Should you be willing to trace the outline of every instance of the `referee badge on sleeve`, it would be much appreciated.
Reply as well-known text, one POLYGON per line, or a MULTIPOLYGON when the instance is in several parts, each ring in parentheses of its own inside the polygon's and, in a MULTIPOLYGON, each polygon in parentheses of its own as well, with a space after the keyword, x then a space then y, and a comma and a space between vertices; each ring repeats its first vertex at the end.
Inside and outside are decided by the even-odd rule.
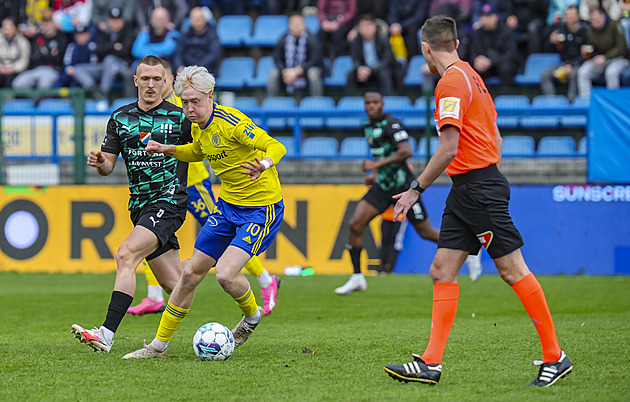
POLYGON ((442 119, 450 117, 450 118, 454 118, 458 119, 460 110, 460 99, 455 97, 445 97, 440 99, 439 104, 439 118, 442 119))

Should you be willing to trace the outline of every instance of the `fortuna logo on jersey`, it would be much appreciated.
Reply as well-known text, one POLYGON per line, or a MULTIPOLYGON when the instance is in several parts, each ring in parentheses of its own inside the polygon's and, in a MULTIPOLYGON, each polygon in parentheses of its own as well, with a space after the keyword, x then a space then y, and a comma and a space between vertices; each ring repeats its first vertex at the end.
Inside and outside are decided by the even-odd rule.
POLYGON ((477 234, 478 239, 482 245, 486 248, 486 251, 488 249, 493 239, 493 232, 491 231, 487 231, 480 234, 477 234))
POLYGON ((460 104, 460 99, 455 97, 445 97, 439 100, 439 118, 441 119, 449 117, 454 118, 459 118, 460 104))
POLYGON ((150 133, 141 132, 140 135, 141 142, 146 145, 151 138, 151 133, 149 132, 150 133))

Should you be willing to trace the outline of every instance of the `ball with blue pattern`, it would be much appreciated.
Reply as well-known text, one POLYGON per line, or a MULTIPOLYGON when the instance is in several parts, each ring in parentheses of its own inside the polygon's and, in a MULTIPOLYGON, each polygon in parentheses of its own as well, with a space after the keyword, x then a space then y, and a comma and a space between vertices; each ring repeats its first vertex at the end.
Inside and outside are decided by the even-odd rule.
POLYGON ((193 348, 196 355, 203 361, 224 361, 230 357, 234 349, 234 338, 232 332, 223 324, 215 322, 211 322, 203 325, 196 332, 193 338, 193 348))

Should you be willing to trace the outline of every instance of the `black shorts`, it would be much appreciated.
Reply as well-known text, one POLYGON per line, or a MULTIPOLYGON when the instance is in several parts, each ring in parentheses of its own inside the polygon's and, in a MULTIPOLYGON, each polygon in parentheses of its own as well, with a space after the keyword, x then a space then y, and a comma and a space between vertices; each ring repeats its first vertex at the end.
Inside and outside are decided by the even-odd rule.
MULTIPOLYGON (((385 191, 381 189, 382 188, 375 183, 369 190, 362 199, 367 202, 378 210, 380 214, 396 203, 396 199, 391 198, 395 195, 405 191, 403 190, 385 191)), ((414 225, 424 221, 429 218, 421 198, 420 196, 417 202, 410 209, 407 215, 408 220, 414 225)))
POLYGON ((177 205, 166 202, 156 202, 158 203, 149 204, 139 210, 131 210, 130 216, 134 226, 141 226, 146 228, 152 232, 157 236, 159 243, 158 249, 145 258, 149 261, 163 254, 172 249, 178 250, 180 247, 175 232, 180 228, 184 221, 186 216, 187 207, 181 207, 177 205))
POLYGON ((438 248, 446 248, 464 250, 476 255, 482 245, 486 247, 488 254, 494 259, 502 257, 519 248, 524 244, 521 236, 510 217, 509 210, 510 188, 507 180, 494 164, 490 166, 452 177, 453 185, 446 201, 446 206, 443 214, 439 237, 438 248))

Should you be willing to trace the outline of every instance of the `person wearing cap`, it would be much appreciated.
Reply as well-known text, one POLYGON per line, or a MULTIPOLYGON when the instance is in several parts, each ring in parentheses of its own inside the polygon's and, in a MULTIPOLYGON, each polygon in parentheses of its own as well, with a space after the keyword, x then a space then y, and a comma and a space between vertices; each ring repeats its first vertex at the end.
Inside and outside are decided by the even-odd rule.
POLYGON ((133 20, 136 3, 135 1, 121 0, 92 0, 93 6, 91 25, 98 27, 98 31, 104 31, 107 29, 108 21, 112 14, 112 10, 117 10, 117 14, 116 18, 122 18, 129 25, 133 20))
POLYGON ((517 45, 513 31, 500 21, 495 7, 487 3, 482 7, 480 19, 480 27, 473 32, 471 39, 471 55, 470 59, 474 68, 484 79, 494 76, 500 76, 500 81, 502 86, 513 86, 514 78, 519 66, 518 59, 517 45))
POLYGON ((211 13, 206 13, 202 7, 194 7, 190 12, 190 29, 178 38, 178 45, 174 60, 174 68, 177 72, 182 71, 187 65, 197 65, 206 67, 210 73, 218 73, 218 65, 221 58, 222 50, 221 44, 215 27, 209 23, 208 17, 211 17, 211 13))
POLYGON ((95 48, 95 52, 99 59, 99 63, 82 64, 77 67, 76 78, 81 81, 83 87, 90 90, 92 96, 99 98, 105 97, 110 92, 116 78, 120 76, 128 76, 130 69, 130 64, 132 60, 131 53, 134 38, 130 24, 125 21, 123 9, 115 7, 108 10, 108 17, 104 24, 97 25, 99 30, 95 48))
POLYGON ((84 65, 96 65, 98 62, 98 57, 95 52, 96 44, 92 39, 92 35, 87 27, 82 25, 75 26, 74 39, 68 46, 64 55, 63 62, 63 70, 55 84, 54 87, 81 87, 85 88, 86 82, 83 74, 76 75, 78 67, 84 65))
POLYGON ((42 11, 42 18, 39 24, 39 31, 31 41, 31 50, 29 64, 29 69, 18 74, 13 81, 12 85, 13 89, 51 89, 58 78, 63 64, 63 57, 69 42, 67 35, 58 30, 52 18, 52 9, 46 9, 42 11))

